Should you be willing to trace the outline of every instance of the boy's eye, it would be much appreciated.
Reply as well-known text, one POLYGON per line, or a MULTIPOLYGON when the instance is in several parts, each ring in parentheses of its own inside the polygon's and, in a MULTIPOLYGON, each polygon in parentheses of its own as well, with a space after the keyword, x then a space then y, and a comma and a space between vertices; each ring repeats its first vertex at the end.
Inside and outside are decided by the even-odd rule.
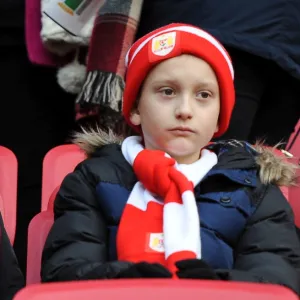
POLYGON ((162 88, 160 92, 167 96, 172 96, 174 94, 174 90, 170 88, 164 88, 163 90, 162 88))
POLYGON ((212 95, 208 92, 206 91, 202 91, 198 93, 197 96, 198 97, 202 97, 200 98, 206 99, 210 97, 212 95))

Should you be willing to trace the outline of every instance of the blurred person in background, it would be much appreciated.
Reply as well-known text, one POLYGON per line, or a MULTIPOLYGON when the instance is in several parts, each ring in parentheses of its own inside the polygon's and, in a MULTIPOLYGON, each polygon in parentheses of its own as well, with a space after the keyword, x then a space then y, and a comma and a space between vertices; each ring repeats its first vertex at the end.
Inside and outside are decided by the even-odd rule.
POLYGON ((253 143, 258 139, 264 139, 267 144, 274 145, 279 142, 286 142, 293 131, 300 115, 300 0, 256 0, 251 2, 245 1, 229 0, 225 2, 221 0, 144 0, 143 8, 136 39, 163 25, 173 22, 183 22, 199 26, 210 33, 222 42, 231 55, 235 71, 235 84, 237 100, 229 130, 221 139, 232 138, 242 140, 247 140, 253 143))

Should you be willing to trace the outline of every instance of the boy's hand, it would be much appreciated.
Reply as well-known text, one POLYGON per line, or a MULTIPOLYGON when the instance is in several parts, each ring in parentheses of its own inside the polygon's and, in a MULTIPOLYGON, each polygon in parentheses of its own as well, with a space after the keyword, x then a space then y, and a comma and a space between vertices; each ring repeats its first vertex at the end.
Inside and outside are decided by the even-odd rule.
POLYGON ((219 280, 221 279, 211 267, 206 263, 202 260, 196 259, 186 259, 188 260, 183 260, 179 261, 175 264, 178 269, 176 273, 178 277, 178 278, 193 279, 202 279, 215 280, 219 280))
POLYGON ((155 263, 140 262, 133 265, 127 269, 118 274, 117 278, 171 278, 172 274, 163 266, 161 264, 155 263))

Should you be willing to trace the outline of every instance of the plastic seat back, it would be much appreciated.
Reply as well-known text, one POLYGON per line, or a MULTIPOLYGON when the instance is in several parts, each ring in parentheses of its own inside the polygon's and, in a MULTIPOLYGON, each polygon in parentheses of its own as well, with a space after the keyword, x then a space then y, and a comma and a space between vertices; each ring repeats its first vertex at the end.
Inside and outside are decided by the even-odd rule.
POLYGON ((18 165, 16 157, 12 151, 0 145, 0 209, 8 236, 12 244, 14 243, 16 227, 17 203, 17 183, 18 165))
POLYGON ((299 121, 295 128, 294 132, 293 133, 290 138, 288 143, 287 146, 288 151, 292 153, 298 160, 299 166, 300 164, 300 118, 299 121))
POLYGON ((158 280, 149 280, 145 279, 135 280, 112 280, 86 281, 57 283, 29 286, 18 293, 13 300, 47 300, 51 299, 60 300, 64 300, 68 299, 77 300, 87 299, 92 300, 137 300, 141 299, 146 300, 164 300, 168 299, 177 300, 187 299, 192 300, 253 300, 298 300, 298 296, 286 288, 279 286, 263 284, 240 283, 234 282, 197 280, 174 280, 170 279, 158 280))
POLYGON ((43 248, 47 237, 53 223, 53 212, 49 211, 42 211, 32 219, 29 225, 28 230, 27 255, 27 266, 26 283, 28 284, 39 283, 41 280, 40 276, 41 264, 41 260, 43 248))
POLYGON ((297 176, 297 186, 293 186, 289 188, 289 202, 292 207, 294 213, 295 219, 295 223, 299 229, 300 227, 300 169, 298 169, 297 176))
POLYGON ((49 232, 52 226, 54 218, 53 211, 53 203, 62 181, 67 174, 73 171, 77 164, 81 162, 85 157, 84 153, 75 145, 63 145, 51 149, 46 155, 43 162, 42 193, 41 212, 34 217, 29 224, 28 233, 28 242, 27 247, 28 251, 27 256, 27 272, 26 277, 27 284, 39 283, 41 279, 40 276, 41 260, 43 248, 49 232))
POLYGON ((46 155, 43 162, 42 190, 42 197, 41 210, 43 211, 47 210, 49 200, 50 200, 52 194, 53 198, 53 191, 59 187, 65 176, 74 170, 74 169, 85 157, 84 153, 80 150, 78 146, 74 145, 64 145, 53 148, 46 155))
POLYGON ((288 151, 293 154, 293 162, 299 166, 299 168, 297 172, 297 186, 290 187, 289 190, 289 201, 293 209, 295 217, 295 221, 296 225, 300 228, 300 119, 294 131, 294 132, 291 136, 291 137, 287 146, 288 151))

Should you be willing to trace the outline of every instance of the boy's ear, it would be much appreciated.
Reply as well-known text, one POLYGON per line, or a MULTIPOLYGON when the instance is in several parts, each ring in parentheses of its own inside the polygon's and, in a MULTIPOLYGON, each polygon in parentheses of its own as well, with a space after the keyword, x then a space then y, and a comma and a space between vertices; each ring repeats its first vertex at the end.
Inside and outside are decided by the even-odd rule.
POLYGON ((130 120, 133 125, 137 126, 141 125, 141 120, 140 115, 138 109, 136 109, 132 111, 130 115, 130 120))

